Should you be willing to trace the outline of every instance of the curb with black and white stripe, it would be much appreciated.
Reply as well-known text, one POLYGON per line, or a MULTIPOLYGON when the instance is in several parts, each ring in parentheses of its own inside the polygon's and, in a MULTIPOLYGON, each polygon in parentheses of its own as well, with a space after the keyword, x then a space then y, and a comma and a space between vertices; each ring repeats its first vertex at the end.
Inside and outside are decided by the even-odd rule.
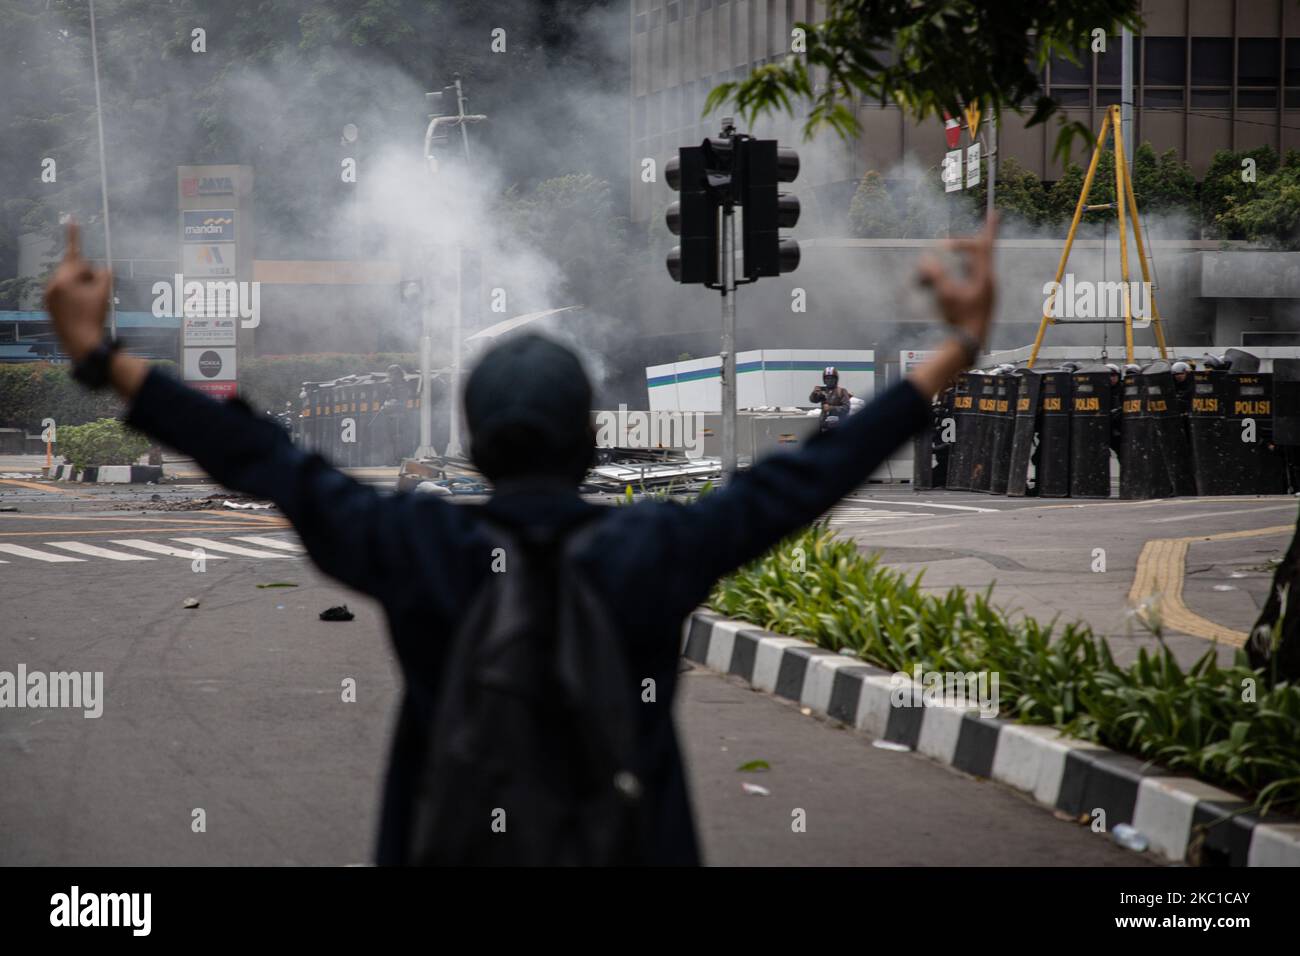
POLYGON ((162 466, 150 465, 126 465, 92 466, 80 469, 70 464, 58 464, 51 472, 49 477, 55 480, 67 481, 138 484, 159 482, 162 478, 162 466))
POLYGON ((1032 795, 1037 802, 1075 817, 1103 809, 1108 830, 1126 822, 1146 836, 1153 852, 1172 861, 1185 861, 1193 838, 1201 834, 1201 865, 1234 866, 1300 866, 1300 822, 1273 814, 1263 817, 1249 809, 1249 801, 1197 779, 1172 775, 1137 758, 1061 734, 1054 728, 1024 725, 998 718, 984 718, 973 708, 932 705, 895 708, 890 701, 897 685, 890 672, 802 641, 699 610, 687 620, 683 635, 683 655, 690 661, 742 679, 756 687, 883 740, 899 743, 972 775, 996 780, 1032 795))

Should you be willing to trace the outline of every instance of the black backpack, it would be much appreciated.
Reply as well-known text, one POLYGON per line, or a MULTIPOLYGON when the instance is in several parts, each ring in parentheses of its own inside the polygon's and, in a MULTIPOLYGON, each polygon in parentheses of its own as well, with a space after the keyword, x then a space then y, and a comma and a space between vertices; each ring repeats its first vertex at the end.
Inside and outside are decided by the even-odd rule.
POLYGON ((572 558, 594 528, 589 523, 573 533, 490 527, 493 544, 503 549, 505 570, 490 572, 453 638, 437 699, 413 825, 410 861, 418 865, 632 865, 646 860, 648 826, 637 747, 637 707, 642 706, 638 676, 630 673, 620 628, 572 558))

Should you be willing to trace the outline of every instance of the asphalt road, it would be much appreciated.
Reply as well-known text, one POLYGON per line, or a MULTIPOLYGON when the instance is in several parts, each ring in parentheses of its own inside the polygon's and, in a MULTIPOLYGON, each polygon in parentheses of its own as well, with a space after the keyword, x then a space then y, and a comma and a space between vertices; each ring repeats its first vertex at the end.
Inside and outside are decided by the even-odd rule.
MULTIPOLYGON (((145 514, 106 510, 114 494, 81 498, 75 514, 32 491, 20 512, 0 515, 0 669, 103 671, 103 716, 93 720, 71 710, 0 709, 0 864, 356 864, 370 860, 382 771, 397 692, 397 674, 376 604, 329 582, 292 550, 295 537, 270 515, 249 512, 145 514), (318 611, 345 602, 358 616, 349 623, 321 623, 318 611), (206 551, 205 571, 195 571, 187 554, 195 546, 206 551), (342 701, 346 680, 356 681, 356 702, 342 701), (294 588, 257 588, 287 581, 294 588), (205 832, 193 831, 200 810, 205 832)), ((1053 815, 997 783, 978 781, 914 755, 875 749, 869 740, 706 671, 684 673, 677 711, 706 860, 720 865, 962 865, 989 864, 1139 865, 1151 862, 1053 815), (736 769, 749 760, 766 760, 772 769, 754 774, 736 769), (806 831, 792 831, 794 810, 805 810, 806 831), (769 796, 746 794, 744 782, 762 784, 769 796)))

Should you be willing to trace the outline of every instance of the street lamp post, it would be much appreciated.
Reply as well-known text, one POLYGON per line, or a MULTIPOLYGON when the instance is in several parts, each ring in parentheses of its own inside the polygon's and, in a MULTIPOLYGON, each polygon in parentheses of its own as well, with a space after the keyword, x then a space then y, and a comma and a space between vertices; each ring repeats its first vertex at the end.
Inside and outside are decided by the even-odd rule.
MULTIPOLYGON (((94 0, 89 0, 89 13, 96 108, 99 160, 101 172, 101 189, 105 239, 105 265, 110 271, 110 282, 112 282, 111 232, 109 214, 101 93, 97 49, 96 22, 94 0)), ((110 337, 115 340, 117 336, 116 314, 117 310, 117 300, 110 287, 110 302, 109 321, 110 337)))
MULTIPOLYGON (((450 428, 446 457, 459 457, 463 455, 460 436, 460 388, 463 321, 462 294, 463 245, 459 239, 453 246, 453 267, 455 278, 455 293, 452 318, 452 347, 450 428)), ((423 394, 420 419, 420 444, 416 457, 434 457, 436 453, 432 445, 432 412, 429 400, 431 389, 432 316, 433 304, 429 296, 437 284, 431 256, 425 288, 426 294, 421 352, 421 386, 423 394)), ((485 121, 487 115, 466 113, 464 93, 460 76, 453 77, 457 111, 453 114, 432 116, 424 139, 424 155, 430 174, 436 177, 440 166, 434 153, 435 141, 442 126, 458 126, 461 132, 463 152, 467 168, 469 160, 468 124, 485 121)), ((443 93, 428 94, 431 102, 441 102, 443 93)))

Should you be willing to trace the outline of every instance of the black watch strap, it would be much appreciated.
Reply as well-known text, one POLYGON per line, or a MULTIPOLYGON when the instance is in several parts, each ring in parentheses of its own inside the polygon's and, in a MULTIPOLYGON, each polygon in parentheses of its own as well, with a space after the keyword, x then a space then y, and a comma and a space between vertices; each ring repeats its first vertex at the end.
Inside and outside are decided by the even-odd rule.
POLYGON ((73 365, 71 376, 78 382, 91 389, 101 389, 109 383, 111 357, 122 345, 117 339, 105 339, 95 349, 73 365))

